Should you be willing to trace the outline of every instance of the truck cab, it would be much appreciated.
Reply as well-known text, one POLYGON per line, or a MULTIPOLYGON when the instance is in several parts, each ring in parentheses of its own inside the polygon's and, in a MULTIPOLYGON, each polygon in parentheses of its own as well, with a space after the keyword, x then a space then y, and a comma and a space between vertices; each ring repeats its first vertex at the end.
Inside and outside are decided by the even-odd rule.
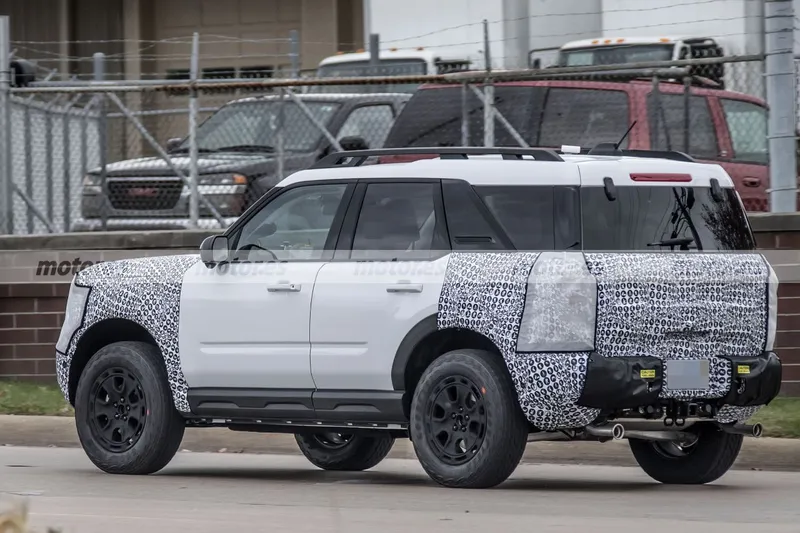
MULTIPOLYGON (((422 47, 418 47, 410 50, 401 50, 394 48, 384 51, 380 51, 377 65, 372 65, 370 53, 361 49, 352 53, 340 52, 321 61, 317 70, 317 78, 346 78, 372 76, 422 76, 469 70, 471 61, 462 57, 447 57, 422 47)), ((361 93, 370 92, 395 92, 413 93, 420 83, 359 84, 312 87, 309 92, 361 93)))
MULTIPOLYGON (((560 47, 555 67, 570 67, 596 65, 611 65, 631 63, 647 63, 716 57, 724 57, 724 48, 715 39, 708 37, 688 37, 674 36, 672 37, 609 37, 580 40, 569 42, 560 47)), ((725 88, 723 64, 694 66, 694 75, 706 79, 718 88, 725 88)), ((542 68, 532 56, 535 51, 531 51, 531 68, 542 68)))

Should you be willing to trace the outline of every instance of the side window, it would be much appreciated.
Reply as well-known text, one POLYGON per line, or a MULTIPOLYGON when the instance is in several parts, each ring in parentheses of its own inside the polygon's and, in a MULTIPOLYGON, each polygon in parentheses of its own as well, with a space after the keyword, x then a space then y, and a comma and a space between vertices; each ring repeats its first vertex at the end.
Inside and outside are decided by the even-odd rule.
POLYGON ((555 245, 554 228, 554 186, 476 186, 475 189, 511 240, 515 248, 520 251, 553 250, 555 245))
POLYGON ((277 260, 310 260, 321 259, 335 217, 347 187, 347 184, 322 184, 297 187, 279 195, 269 202, 252 218, 243 227, 236 249, 247 253, 238 253, 239 258, 254 261, 277 260))
MULTIPOLYGON (((629 114, 628 95, 625 91, 563 88, 555 88, 548 91, 541 123, 541 131, 538 144, 542 146, 559 147, 564 144, 577 145, 591 148, 602 142, 617 142, 630 125, 629 114)), ((626 139, 620 148, 628 148, 626 139)))
POLYGON ((391 128, 394 118, 392 107, 390 105, 382 104, 359 107, 353 110, 345 121, 340 130, 336 140, 340 140, 344 137, 355 136, 363 138, 367 143, 369 148, 373 149, 382 147, 391 128))
POLYGON ((680 94, 649 93, 648 98, 648 109, 651 130, 650 134, 652 149, 657 150, 669 150, 686 151, 685 140, 687 132, 689 136, 689 154, 696 157, 713 159, 719 157, 719 152, 715 127, 706 96, 691 96, 689 106, 689 123, 685 125, 684 104, 684 96, 680 94))
POLYGON ((744 162, 768 164, 768 150, 767 129, 768 117, 766 108, 753 103, 734 99, 724 98, 720 99, 733 146, 733 160, 744 162))
POLYGON ((431 257, 435 240, 437 220, 434 199, 439 182, 428 183, 374 183, 367 186, 362 207, 357 222, 352 249, 351 258, 355 260, 427 259, 431 257))

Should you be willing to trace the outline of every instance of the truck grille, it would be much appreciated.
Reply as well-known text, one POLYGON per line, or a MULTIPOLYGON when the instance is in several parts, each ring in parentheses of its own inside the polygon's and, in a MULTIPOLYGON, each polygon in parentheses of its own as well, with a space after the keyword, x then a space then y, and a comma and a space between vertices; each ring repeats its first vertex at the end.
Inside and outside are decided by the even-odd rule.
POLYGON ((177 204, 183 189, 183 181, 179 178, 165 179, 145 180, 139 179, 127 181, 108 181, 109 200, 113 208, 121 210, 166 210, 173 209, 177 204))

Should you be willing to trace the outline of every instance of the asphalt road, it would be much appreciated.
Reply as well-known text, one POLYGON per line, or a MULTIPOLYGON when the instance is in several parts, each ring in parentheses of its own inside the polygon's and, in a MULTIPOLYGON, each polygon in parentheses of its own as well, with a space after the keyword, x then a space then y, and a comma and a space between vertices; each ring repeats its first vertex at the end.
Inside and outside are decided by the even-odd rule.
POLYGON ((182 453, 161 473, 146 477, 114 476, 100 473, 78 449, 0 447, 0 497, 26 497, 30 505, 31 525, 37 532, 53 526, 65 533, 255 532, 260 531, 302 533, 356 533, 500 531, 571 532, 585 530, 596 532, 638 532, 713 531, 760 533, 800 531, 800 473, 732 471, 713 484, 695 487, 670 487, 654 483, 637 468, 600 466, 521 465, 509 481, 492 490, 454 490, 434 486, 414 460, 388 459, 369 472, 358 473, 327 473, 313 467, 300 456, 281 455, 182 453))

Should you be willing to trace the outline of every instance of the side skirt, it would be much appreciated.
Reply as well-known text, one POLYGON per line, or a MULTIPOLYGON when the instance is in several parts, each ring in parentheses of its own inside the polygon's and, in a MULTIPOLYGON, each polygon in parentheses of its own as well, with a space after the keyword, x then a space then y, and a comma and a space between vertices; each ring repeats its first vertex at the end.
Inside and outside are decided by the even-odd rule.
POLYGON ((297 433, 318 430, 322 428, 345 429, 349 432, 389 431, 398 436, 407 436, 408 420, 403 410, 403 391, 262 389, 190 388, 187 395, 192 414, 188 416, 187 424, 196 427, 221 426, 240 431, 297 433))

